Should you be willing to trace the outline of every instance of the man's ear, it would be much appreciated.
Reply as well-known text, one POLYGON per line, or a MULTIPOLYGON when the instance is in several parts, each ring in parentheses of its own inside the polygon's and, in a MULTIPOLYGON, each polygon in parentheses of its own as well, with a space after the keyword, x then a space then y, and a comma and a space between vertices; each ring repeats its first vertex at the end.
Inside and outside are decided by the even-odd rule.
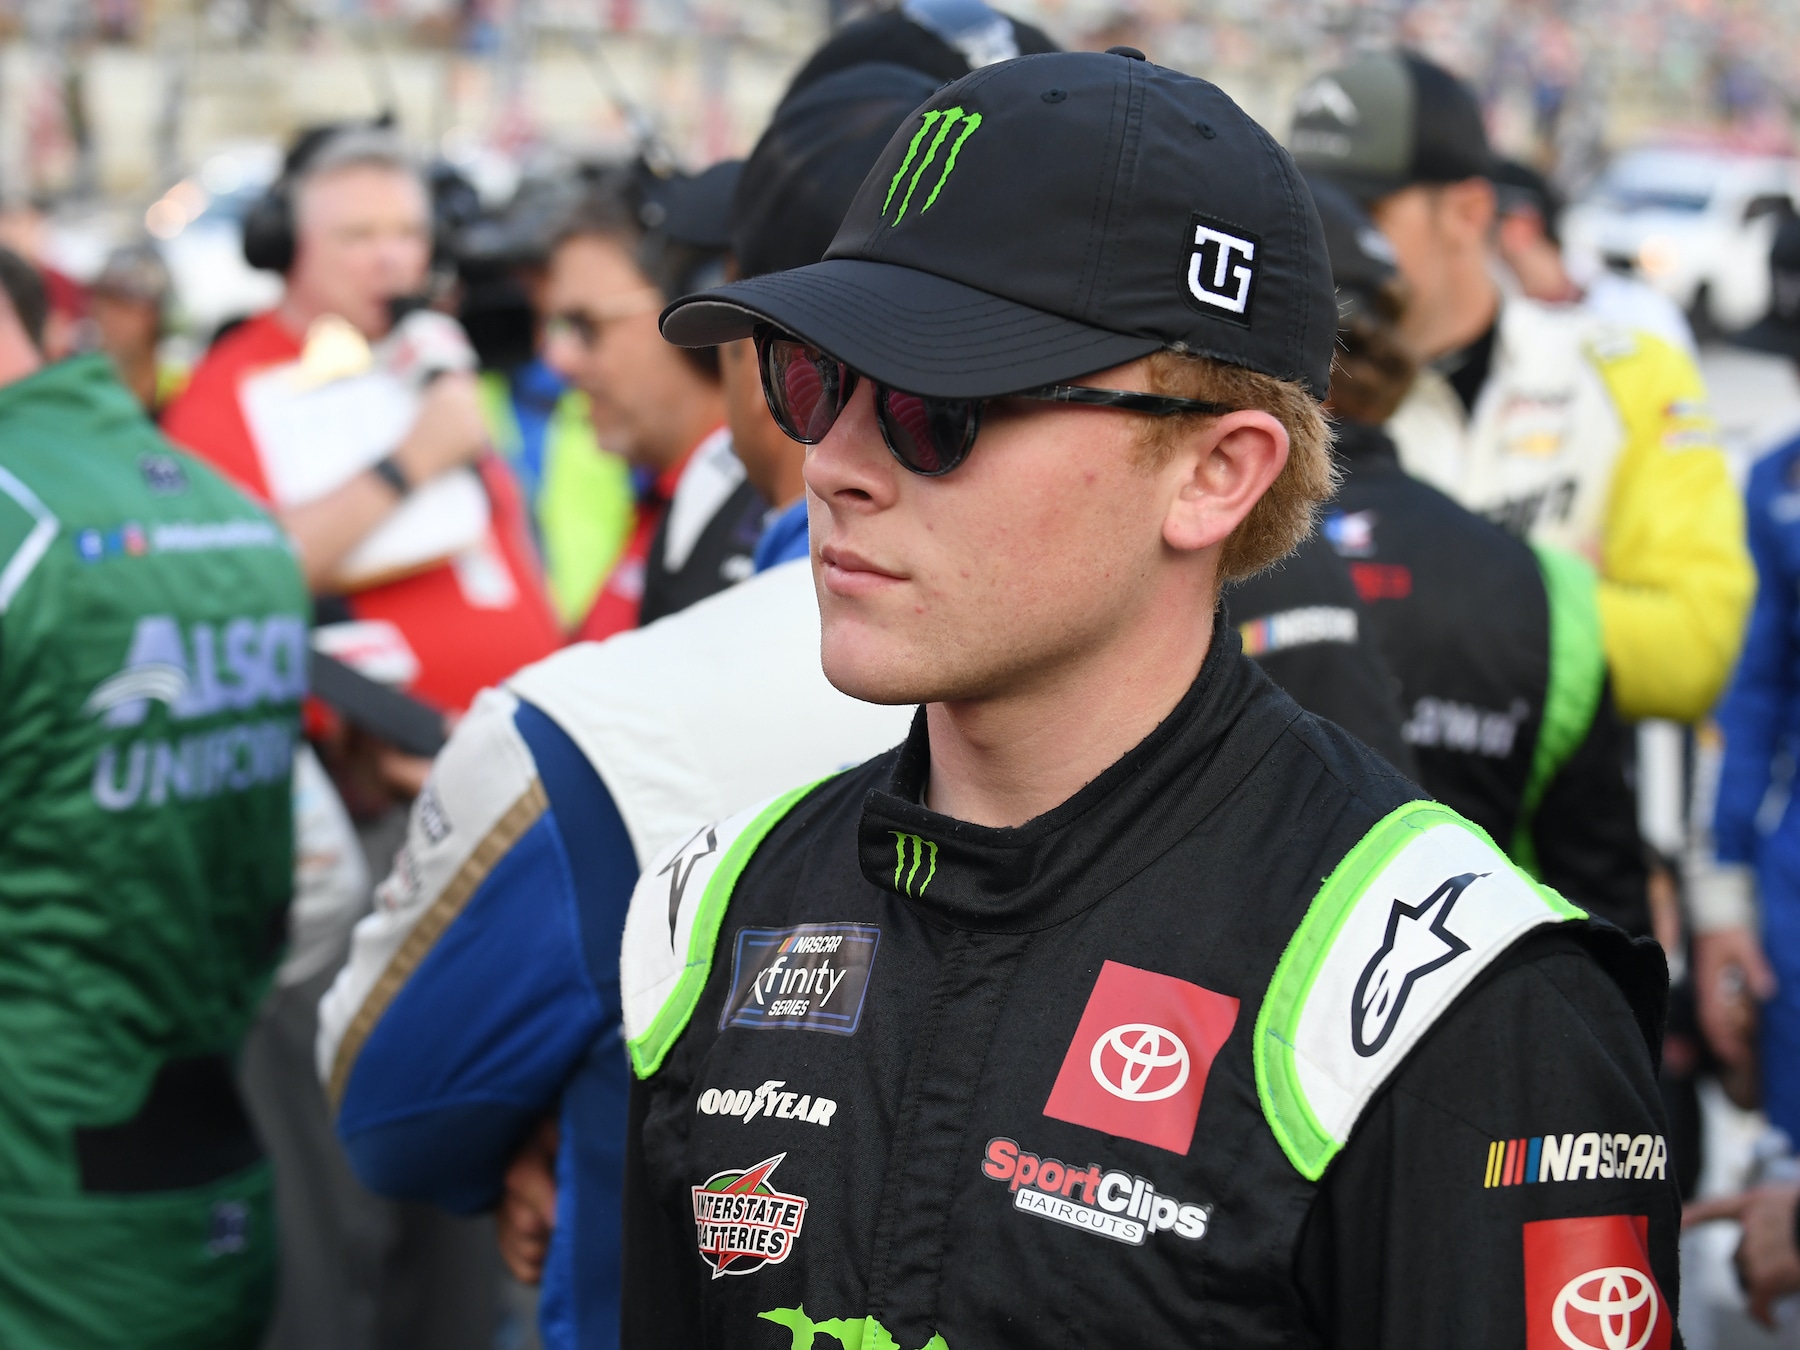
POLYGON ((1168 467, 1176 479, 1163 528, 1164 542, 1177 551, 1194 552, 1222 544, 1267 492, 1286 465, 1290 444, 1287 429, 1272 415, 1259 409, 1228 413, 1196 431, 1176 447, 1168 467))
POLYGON ((1497 197, 1492 183, 1484 178, 1473 178, 1447 185, 1441 189, 1440 203, 1456 234, 1460 239, 1473 241, 1478 245, 1484 245, 1493 230, 1497 213, 1497 197))

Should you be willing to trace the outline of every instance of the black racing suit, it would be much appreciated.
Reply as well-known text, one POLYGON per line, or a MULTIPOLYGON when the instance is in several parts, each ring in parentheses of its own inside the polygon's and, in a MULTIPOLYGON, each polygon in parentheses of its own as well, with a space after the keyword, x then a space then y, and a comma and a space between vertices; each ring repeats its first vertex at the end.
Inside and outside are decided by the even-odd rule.
POLYGON ((620 975, 634 1069, 627 1165, 624 1343, 634 1347, 908 1350, 1065 1347, 1530 1347, 1558 1345, 1556 1325, 1603 1346, 1602 1315, 1647 1347, 1674 1344, 1679 1206, 1668 1172, 1652 1056, 1666 978, 1658 950, 1574 915, 1521 877, 1493 847, 1349 736, 1301 710, 1242 655, 1235 631, 1221 624, 1195 685, 1153 734, 1065 804, 1017 829, 977 828, 920 805, 930 755, 922 716, 904 746, 839 777, 703 831, 644 869, 627 927, 620 975))
POLYGON ((1419 770, 1402 733, 1398 683, 1378 647, 1369 618, 1348 569, 1323 536, 1315 531, 1283 562, 1228 589, 1229 618, 1238 629, 1246 654, 1254 658, 1272 680, 1307 710, 1340 725, 1416 782, 1419 770))
MULTIPOLYGON (((1323 532, 1350 566, 1382 653, 1400 684, 1405 734, 1427 791, 1485 829, 1515 859, 1564 896, 1632 933, 1649 933, 1646 863, 1638 830, 1636 798, 1624 775, 1629 734, 1614 711, 1590 580, 1547 570, 1555 562, 1401 469, 1393 442, 1380 428, 1341 424, 1337 445, 1347 476, 1323 532), (1546 709, 1561 729, 1546 730, 1546 709)), ((1290 688, 1305 706, 1318 710, 1306 694, 1290 688)))
POLYGON ((646 559, 644 589, 639 611, 639 627, 684 609, 750 576, 753 570, 752 558, 768 512, 767 504, 748 481, 740 482, 712 514, 676 570, 668 564, 669 534, 674 511, 664 514, 646 559))

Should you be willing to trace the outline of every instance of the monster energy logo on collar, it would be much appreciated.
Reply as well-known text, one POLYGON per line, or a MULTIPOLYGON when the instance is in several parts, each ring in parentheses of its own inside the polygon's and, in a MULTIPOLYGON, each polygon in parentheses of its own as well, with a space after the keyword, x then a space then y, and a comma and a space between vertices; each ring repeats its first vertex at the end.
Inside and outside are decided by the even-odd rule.
POLYGON ((885 218, 904 179, 918 156, 921 145, 931 136, 929 147, 913 172, 891 225, 897 226, 904 217, 923 176, 935 160, 954 127, 961 121, 961 129, 951 144, 935 183, 921 206, 921 215, 933 205, 954 170, 962 146, 984 121, 979 113, 966 113, 959 107, 925 112, 922 124, 910 143, 905 157, 890 183, 881 214, 885 218))
POLYGON ((893 884, 896 891, 911 896, 922 896, 934 876, 938 848, 935 843, 913 834, 892 831, 896 841, 896 865, 893 884), (913 887, 922 864, 926 864, 926 872, 915 893, 913 887))

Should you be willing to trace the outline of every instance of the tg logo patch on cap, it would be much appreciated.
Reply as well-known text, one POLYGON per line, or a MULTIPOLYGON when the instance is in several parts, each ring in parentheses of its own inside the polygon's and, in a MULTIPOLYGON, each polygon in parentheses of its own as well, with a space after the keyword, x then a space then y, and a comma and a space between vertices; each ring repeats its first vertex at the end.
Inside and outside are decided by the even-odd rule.
POLYGON ((1234 1026, 1240 1001, 1173 977, 1111 961, 1104 962, 1044 1110, 1044 1115, 1184 1154, 1190 1147, 1210 1066, 1234 1026))
POLYGON ((1186 293, 1190 304, 1208 313, 1246 327, 1250 325, 1261 239, 1257 236, 1196 213, 1189 218, 1190 236, 1186 270, 1186 293))

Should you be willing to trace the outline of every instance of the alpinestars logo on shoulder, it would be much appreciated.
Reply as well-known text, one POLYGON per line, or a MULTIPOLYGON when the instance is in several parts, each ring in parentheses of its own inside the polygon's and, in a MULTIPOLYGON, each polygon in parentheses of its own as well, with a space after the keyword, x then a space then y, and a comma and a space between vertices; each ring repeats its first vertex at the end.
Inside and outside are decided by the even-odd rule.
POLYGON ((801 1230, 808 1201, 803 1197, 775 1191, 767 1180, 785 1158, 785 1151, 748 1169, 720 1171, 692 1190, 698 1247, 702 1259, 712 1268, 713 1277, 749 1274, 768 1265, 786 1261, 801 1230))

